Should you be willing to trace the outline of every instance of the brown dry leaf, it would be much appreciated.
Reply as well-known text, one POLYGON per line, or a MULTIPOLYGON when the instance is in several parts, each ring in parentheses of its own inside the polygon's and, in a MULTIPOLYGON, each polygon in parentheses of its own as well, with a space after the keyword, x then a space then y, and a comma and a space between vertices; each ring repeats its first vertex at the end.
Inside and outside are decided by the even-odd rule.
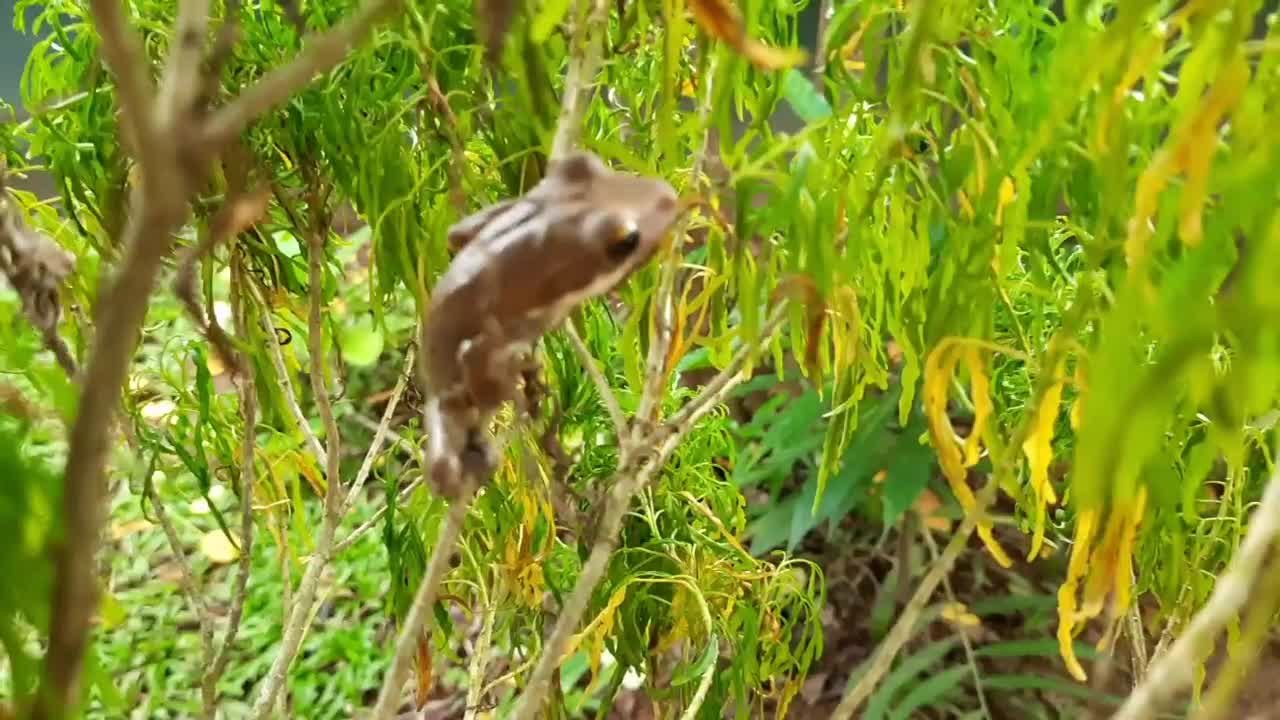
POLYGON ((163 582, 177 582, 181 580, 182 576, 182 571, 179 565, 175 562, 165 562, 155 568, 155 577, 163 582))
POLYGON ((942 508, 942 503, 932 490, 925 488, 917 498, 913 505, 913 509, 920 517, 926 527, 932 530, 949 531, 952 527, 951 519, 937 512, 942 508))
POLYGON ((227 564, 239 558, 239 551, 223 531, 219 529, 207 532, 202 537, 199 544, 200 552, 206 556, 212 562, 216 564, 227 564))
POLYGON ((807 58, 807 53, 799 49, 770 47, 748 37, 745 25, 741 16, 729 0, 690 0, 689 6, 693 13, 696 21, 704 31, 728 44, 757 67, 765 70, 786 69, 803 63, 807 58))
POLYGON ((420 638, 416 650, 415 698, 417 707, 421 708, 428 702, 433 685, 433 659, 429 640, 425 631, 420 638))

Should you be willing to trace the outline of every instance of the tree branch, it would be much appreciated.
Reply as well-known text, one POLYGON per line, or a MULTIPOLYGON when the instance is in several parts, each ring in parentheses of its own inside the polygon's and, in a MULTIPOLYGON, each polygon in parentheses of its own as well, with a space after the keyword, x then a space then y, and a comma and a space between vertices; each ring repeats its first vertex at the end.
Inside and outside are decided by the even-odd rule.
POLYGON ((624 463, 615 476, 595 541, 577 582, 565 602, 525 688, 518 698, 513 720, 532 720, 541 704, 554 671, 559 666, 595 590, 606 572, 611 555, 617 544, 622 524, 633 498, 665 464, 670 455, 683 441, 698 419, 710 411, 740 379, 741 371, 751 356, 767 345, 785 317, 785 304, 775 311, 756 343, 741 348, 730 364, 709 383, 706 390, 662 427, 633 444, 633 449, 659 445, 652 459, 635 451, 627 454, 628 460, 637 462, 639 467, 633 468, 624 463))
POLYGON ((326 223, 319 221, 320 208, 312 205, 316 218, 309 230, 309 294, 310 298, 308 342, 311 359, 311 382, 315 402, 325 427, 326 483, 322 529, 295 598, 277 655, 268 673, 252 711, 252 717, 264 719, 271 713, 276 696, 284 684, 289 668, 299 649, 302 638, 310 622, 320 576, 332 557, 334 539, 345 499, 340 476, 340 438, 333 414, 325 377, 325 345, 323 337, 323 270, 326 238, 329 229, 326 223))
POLYGON ((150 502, 160 526, 175 557, 175 562, 179 569, 180 580, 179 585, 196 617, 201 637, 203 651, 207 658, 212 655, 214 636, 206 606, 202 600, 194 579, 189 560, 174 526, 169 516, 163 499, 156 493, 152 484, 148 478, 144 495, 150 502))
POLYGON ((355 479, 347 493, 346 501, 342 511, 343 517, 350 512, 356 501, 357 495, 371 474, 373 464, 390 433, 389 427, 400 400, 414 371, 415 365, 415 349, 411 346, 406 353, 405 366, 402 370, 384 411, 383 415, 355 479))
MULTIPOLYGON (((174 135, 156 133, 147 66, 138 36, 127 28, 120 12, 122 4, 113 0, 93 0, 92 7, 106 62, 116 70, 127 123, 134 130, 135 150, 141 156, 144 178, 124 232, 125 259, 115 276, 103 282, 100 297, 111 301, 99 303, 97 323, 76 418, 72 426, 62 492, 64 533, 51 550, 55 567, 49 647, 45 657, 44 680, 33 711, 33 718, 60 718, 78 700, 80 676, 90 623, 97 604, 98 590, 94 567, 105 511, 105 460, 126 375, 162 260, 171 246, 171 236, 189 215, 188 200, 196 181, 178 164, 179 147, 174 135)), ((190 20, 193 6, 186 6, 181 17, 190 20)), ((199 78, 187 78, 193 85, 199 78)))
POLYGON ((604 0, 581 0, 590 6, 589 16, 576 29, 557 126, 550 157, 559 158, 571 150, 577 143, 584 115, 593 93, 595 78, 602 60, 604 39, 592 42, 590 30, 594 27, 607 28, 607 6, 604 0))
POLYGON ((219 148, 244 130, 252 122, 305 86, 316 76, 332 69, 345 60, 350 51, 370 34, 378 22, 395 11, 404 0, 367 0, 354 14, 338 25, 310 40, 294 60, 269 72, 241 93, 236 99, 213 114, 204 130, 204 139, 219 148))
POLYGON ((1181 636, 1170 646, 1167 652, 1153 660, 1144 678, 1113 716, 1113 720, 1139 720, 1153 717, 1160 707, 1191 683, 1201 658, 1205 657, 1216 637, 1250 600, 1255 584, 1267 575, 1264 561, 1280 537, 1280 466, 1273 471, 1260 503, 1252 515, 1245 538, 1225 572, 1220 575, 1208 600, 1192 619, 1181 636))
POLYGON ((154 101, 155 91, 148 71, 149 67, 140 37, 131 29, 122 14, 126 4, 115 0, 91 0, 91 9, 95 26, 101 40, 99 51, 116 78, 117 93, 124 121, 121 126, 128 128, 132 149, 142 168, 144 181, 166 164, 153 154, 160 148, 154 141, 158 136, 155 119, 156 106, 154 101))
POLYGON ((936 588, 948 573, 976 527, 976 513, 965 517, 957 531, 940 556, 930 569, 885 639, 880 645, 867 671, 853 687, 849 688, 832 715, 830 720, 848 720, 863 702, 868 698, 891 667, 894 659, 912 636, 916 623, 936 588))
POLYGON ((447 570, 450 556, 460 534, 475 491, 475 484, 472 478, 466 477, 466 486, 458 500, 453 502, 443 523, 429 562, 411 605, 400 633, 392 665, 388 671, 374 708, 368 720, 384 720, 391 717, 399 705, 401 691, 408 674, 410 664, 428 614, 432 611, 443 576, 447 570))
MULTIPOLYGON (((247 597, 247 585, 251 569, 251 557, 254 539, 253 498, 256 482, 256 425, 257 397, 253 373, 244 373, 240 380, 241 413, 244 426, 241 450, 241 552, 231 596, 232 605, 227 626, 221 643, 211 660, 202 682, 205 718, 211 720, 216 717, 217 683, 225 671, 242 619, 247 597)), ((232 273, 232 306, 238 309, 235 321, 237 335, 247 340, 247 312, 243 289, 246 283, 243 267, 239 266, 232 273)))
POLYGON ((619 443, 623 442, 626 438, 627 420, 612 389, 598 367, 594 358, 571 322, 565 322, 564 327, 582 366, 596 387, 602 403, 608 412, 619 443))
POLYGON ((271 310, 254 283, 248 283, 251 292, 262 309, 261 318, 262 325, 267 334, 271 361, 281 384, 287 406, 309 449, 321 464, 327 466, 328 461, 326 451, 310 425, 300 406, 291 376, 285 362, 278 338, 278 333, 274 322, 271 318, 271 310))

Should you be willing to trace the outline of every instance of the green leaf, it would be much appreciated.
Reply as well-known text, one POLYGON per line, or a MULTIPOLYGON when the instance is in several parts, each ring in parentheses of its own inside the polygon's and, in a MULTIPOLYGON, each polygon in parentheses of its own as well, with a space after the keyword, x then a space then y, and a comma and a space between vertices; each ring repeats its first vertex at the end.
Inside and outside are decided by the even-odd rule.
POLYGON ((367 367, 373 365, 381 355, 384 347, 384 338, 381 330, 375 327, 373 317, 364 316, 355 323, 346 327, 342 335, 341 344, 344 359, 351 365, 358 367, 367 367))
POLYGON ((912 688, 889 716, 890 720, 909 720, 915 717, 917 711, 942 699, 956 689, 964 679, 973 673, 968 665, 959 665, 931 675, 912 687, 912 688))
POLYGON ((898 666, 885 678, 867 703, 863 720, 883 720, 893 700, 899 689, 941 660, 959 644, 959 640, 954 636, 932 643, 902 660, 898 666))
POLYGON ((678 687, 700 679, 709 671, 719 657, 719 643, 718 636, 713 634, 703 652, 696 661, 677 670, 671 682, 672 687, 678 687))
POLYGON ((883 485, 883 516, 886 524, 894 524, 906 510, 910 508, 928 484, 933 469, 934 453, 930 445, 919 443, 910 426, 901 436, 889 463, 887 477, 883 485))
POLYGON ((821 95, 808 78, 799 70, 793 68, 786 71, 783 80, 783 90, 784 96, 788 103, 802 119, 810 123, 828 119, 832 114, 832 108, 825 98, 821 95))

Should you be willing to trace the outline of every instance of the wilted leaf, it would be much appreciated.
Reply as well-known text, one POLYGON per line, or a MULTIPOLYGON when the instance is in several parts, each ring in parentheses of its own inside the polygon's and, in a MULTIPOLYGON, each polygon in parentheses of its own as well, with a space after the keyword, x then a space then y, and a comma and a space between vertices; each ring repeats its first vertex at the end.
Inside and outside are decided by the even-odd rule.
POLYGON ((769 47, 749 37, 743 19, 737 9, 730 4, 730 0, 690 0, 689 5, 697 22, 707 33, 729 45, 759 68, 767 70, 789 68, 804 63, 808 54, 801 50, 769 47))

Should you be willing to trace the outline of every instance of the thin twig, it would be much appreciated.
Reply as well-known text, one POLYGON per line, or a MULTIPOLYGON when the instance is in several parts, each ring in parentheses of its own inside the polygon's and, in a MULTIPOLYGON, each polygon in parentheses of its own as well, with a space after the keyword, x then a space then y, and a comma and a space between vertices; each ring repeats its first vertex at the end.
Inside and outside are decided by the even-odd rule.
POLYGON ((559 118, 550 157, 559 158, 571 150, 577 143, 586 109, 590 102, 595 86, 595 79, 601 63, 604 43, 604 38, 592 39, 591 30, 596 27, 606 30, 607 6, 604 0, 582 0, 583 4, 590 4, 589 15, 576 30, 566 77, 559 118))
MULTIPOLYGON (((369 519, 355 528, 341 541, 336 544, 334 550, 334 556, 340 554, 358 541, 360 537, 376 526, 388 510, 390 503, 384 503, 369 519)), ((406 499, 422 484, 424 476, 420 475, 416 477, 397 494, 395 501, 397 505, 406 499)))
POLYGON ((565 322, 564 328, 583 367, 596 387, 602 403, 605 407, 611 419, 618 441, 622 442, 626 437, 627 420, 612 389, 596 364, 595 359, 571 322, 565 322))
POLYGON ((1280 465, 1273 472, 1260 503, 1252 515, 1246 536, 1225 572, 1219 575, 1210 598, 1188 624, 1184 633, 1169 647, 1168 651, 1154 659, 1143 679, 1113 716, 1112 720, 1138 720, 1151 717, 1167 702, 1191 683, 1201 658, 1205 657, 1216 637, 1250 599, 1255 584, 1267 575, 1264 562, 1280 535, 1280 465))
MULTIPOLYGON (((205 718, 211 720, 216 716, 217 684, 229 662, 232 648, 240 627, 247 598, 247 585, 251 571, 254 536, 253 497, 256 484, 256 446, 257 396, 253 373, 244 373, 240 379, 240 391, 241 413, 244 425, 241 452, 241 486, 240 491, 241 513, 241 552, 232 588, 230 617, 222 639, 202 680, 205 718)), ((243 265, 232 270, 231 304, 237 311, 235 322, 237 334, 245 341, 249 338, 246 317, 252 306, 245 302, 244 289, 246 281, 243 265)))
POLYGON ((253 85, 243 91, 237 98, 214 113, 205 127, 204 136, 215 148, 227 143, 257 118, 284 101, 318 75, 327 72, 345 60, 352 49, 371 35, 377 23, 397 10, 403 0, 368 0, 343 22, 309 41, 294 60, 267 73, 253 85))
POLYGON ((428 615, 433 609, 441 581, 448 568, 449 560, 466 518, 475 490, 474 479, 466 477, 466 486, 459 499, 453 502, 443 523, 429 562, 401 629, 392 665, 388 671, 374 708, 368 720, 384 720, 393 716, 399 704, 401 692, 424 624, 428 615))
POLYGON ((258 289, 253 283, 246 283, 261 308, 261 323, 268 336, 267 341, 270 351, 270 357, 283 391, 286 405, 292 415, 310 450, 321 464, 328 466, 327 453, 300 407, 291 374, 287 368, 281 348, 276 327, 271 317, 271 311, 258 289))
POLYGON ((133 129, 135 151, 141 155, 143 186, 135 191, 134 211, 129 217, 121 243, 127 250, 117 274, 102 284, 98 311, 90 359, 84 373, 79 409, 71 430, 62 490, 64 533, 51 549, 55 570, 49 645, 45 658, 43 682, 32 713, 33 719, 59 718, 76 703, 87 635, 98 598, 95 564, 106 509, 104 467, 114 430, 116 413, 131 358, 162 261, 171 244, 171 235, 189 215, 188 197, 195 181, 180 167, 175 139, 155 133, 151 86, 140 37, 126 25, 121 14, 122 4, 113 0, 94 0, 91 7, 102 42, 101 52, 115 71, 127 124, 133 129))
POLYGON ((118 96, 125 125, 131 130, 131 145, 142 167, 144 182, 164 164, 154 155, 163 143, 154 142, 159 136, 156 130, 154 97, 155 90, 148 71, 150 65, 147 61, 140 36, 130 28, 122 13, 127 4, 113 0, 92 0, 91 5, 95 28, 101 40, 100 53, 115 76, 118 96))
POLYGON ((206 658, 212 656, 214 639, 207 606, 203 601, 195 582, 189 559, 172 521, 169 516, 163 500, 149 481, 146 486, 145 497, 149 500, 157 520, 169 544, 179 570, 180 581, 179 585, 197 619, 197 624, 200 632, 203 650, 206 658))
POLYGON ((666 460, 702 416, 709 412, 741 378, 741 371, 751 356, 767 345, 785 317, 785 305, 776 310, 755 344, 741 347, 728 366, 712 380, 700 395, 662 427, 632 446, 638 448, 658 446, 655 456, 649 462, 636 452, 629 457, 639 459, 640 466, 634 469, 624 462, 614 479, 603 516, 589 556, 572 591, 564 603, 555 625, 543 647, 542 654, 517 702, 513 720, 531 720, 542 701, 553 672, 558 666, 597 586, 603 577, 611 555, 617 544, 621 526, 633 498, 665 464, 666 460))
MULTIPOLYGON (((983 684, 981 671, 968 634, 962 629, 957 629, 955 633, 961 641, 973 678, 975 691, 983 717, 990 720, 992 716, 986 698, 983 684)), ((920 533, 929 548, 932 560, 936 563, 939 558, 939 549, 926 523, 920 522, 920 533)), ((949 602, 954 603, 958 602, 947 575, 943 575, 942 582, 944 590, 949 602)), ((906 578, 900 578, 904 583, 906 578)))
POLYGON ((390 434, 389 429, 400 400, 414 371, 415 365, 415 349, 411 346, 406 353, 405 364, 394 388, 364 459, 348 492, 342 515, 344 516, 350 512, 358 498, 358 494, 370 475, 374 462, 390 434))
POLYGON ((326 483, 322 529, 315 549, 299 587, 279 649, 252 710, 252 717, 264 719, 269 715, 277 694, 283 685, 289 668, 299 649, 303 637, 310 623, 319 577, 332 558, 334 540, 345 500, 340 474, 340 438, 334 417, 326 381, 325 346, 323 335, 323 269, 325 253, 325 242, 329 229, 326 223, 319 220, 323 208, 312 206, 317 219, 309 230, 309 297, 308 340, 311 359, 310 375, 314 398, 325 429, 326 483))
MULTIPOLYGON (((646 362, 646 381, 637 411, 633 443, 638 446, 644 430, 655 422, 666 392, 662 384, 669 380, 667 365, 672 344, 674 340, 676 281, 681 265, 689 215, 685 213, 672 231, 673 241, 671 252, 672 261, 661 269, 658 286, 653 301, 656 307, 655 318, 657 337, 651 341, 646 362)), ((694 155, 690 177, 695 186, 700 183, 711 137, 710 128, 711 107, 714 99, 713 79, 716 75, 717 55, 713 53, 703 83, 703 97, 699 112, 699 122, 705 132, 703 142, 694 155)))
POLYGON ((484 696, 485 686, 484 679, 489 659, 494 625, 497 613, 497 603, 489 599, 484 591, 481 605, 483 616, 481 628, 471 655, 468 670, 468 687, 466 708, 463 720, 475 720, 484 696))
POLYGON ((878 648, 869 668, 854 686, 847 691, 832 716, 830 720, 849 720, 858 708, 871 694, 892 666, 893 661, 914 632, 916 623, 937 586, 948 573, 976 527, 976 514, 968 514, 942 554, 929 570, 914 595, 885 639, 878 648))

